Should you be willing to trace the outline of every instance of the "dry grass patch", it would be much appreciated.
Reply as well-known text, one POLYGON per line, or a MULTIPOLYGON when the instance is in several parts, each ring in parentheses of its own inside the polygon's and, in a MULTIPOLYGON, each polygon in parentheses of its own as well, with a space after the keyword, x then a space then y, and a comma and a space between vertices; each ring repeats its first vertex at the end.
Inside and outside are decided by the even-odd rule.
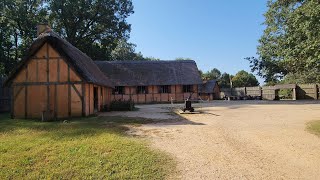
POLYGON ((307 124, 307 130, 312 133, 320 137, 320 121, 312 121, 308 123, 307 124))

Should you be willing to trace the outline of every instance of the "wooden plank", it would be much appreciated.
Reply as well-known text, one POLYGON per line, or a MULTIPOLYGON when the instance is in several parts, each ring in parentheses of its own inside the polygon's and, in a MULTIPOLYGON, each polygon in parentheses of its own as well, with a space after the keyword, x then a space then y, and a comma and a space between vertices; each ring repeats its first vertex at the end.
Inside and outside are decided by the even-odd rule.
POLYGON ((53 59, 61 57, 59 53, 50 45, 48 47, 48 54, 51 59, 53 59))
MULTIPOLYGON (((28 118, 28 88, 29 87, 25 86, 25 106, 24 104, 25 112, 25 116, 23 117, 28 118)), ((29 79, 29 71, 27 67, 26 72, 26 79, 29 79)))
POLYGON ((13 88, 13 94, 17 95, 15 96, 17 97, 11 99, 14 99, 13 104, 14 104, 12 108, 13 113, 13 117, 16 118, 25 118, 25 97, 26 97, 24 88, 21 88, 24 90, 19 90, 20 89, 13 88), (17 90, 18 91, 20 92, 18 94, 17 90))
POLYGON ((82 116, 86 116, 86 99, 85 96, 86 98, 85 84, 81 84, 82 90, 82 116))
POLYGON ((63 59, 60 59, 59 68, 60 72, 59 73, 60 78, 60 82, 65 82, 69 80, 68 77, 68 66, 63 59))
POLYGON ((24 67, 18 74, 13 81, 13 83, 18 82, 25 82, 26 81, 25 77, 26 79, 26 69, 28 68, 24 67))
POLYGON ((76 91, 77 90, 76 86, 75 88, 71 89, 71 116, 74 117, 80 117, 82 114, 82 97, 78 95, 76 91))
POLYGON ((58 64, 57 60, 49 60, 49 82, 57 82, 58 80, 58 64))
POLYGON ((81 79, 74 70, 69 68, 69 71, 70 77, 69 81, 81 81, 81 79))
POLYGON ((36 82, 39 82, 39 65, 38 60, 34 60, 36 61, 36 82))
POLYGON ((54 106, 54 118, 57 119, 58 118, 57 113, 58 105, 57 101, 58 101, 57 86, 58 85, 54 85, 55 90, 55 94, 54 92, 55 96, 54 94, 55 99, 54 103, 55 101, 54 106))
POLYGON ((27 81, 30 82, 37 82, 36 71, 37 67, 36 63, 38 63, 34 60, 32 60, 28 63, 26 71, 28 71, 28 75, 27 79, 28 77, 27 81))
POLYGON ((40 60, 36 61, 38 62, 38 72, 39 74, 38 81, 35 80, 35 82, 49 82, 47 81, 48 77, 47 62, 47 60, 40 60))
POLYGON ((39 85, 41 86, 27 86, 27 92, 26 96, 27 106, 26 105, 27 118, 40 118, 42 117, 42 113, 46 111, 47 109, 47 101, 48 103, 47 96, 47 87, 45 86, 39 85))
POLYGON ((79 97, 80 98, 82 99, 82 96, 78 90, 73 83, 72 85, 71 83, 71 87, 72 86, 74 90, 77 94, 79 97))
POLYGON ((57 62, 57 81, 60 82, 60 59, 58 59, 57 62))
POLYGON ((14 88, 16 87, 12 86, 11 91, 11 98, 12 96, 11 101, 11 118, 14 119, 15 117, 14 116, 15 112, 14 109, 15 105, 14 107, 15 103, 14 105, 14 97, 13 99, 14 95, 14 88))
POLYGON ((14 100, 15 101, 20 92, 23 90, 24 86, 21 86, 19 89, 17 86, 18 90, 15 94, 14 92, 14 95, 12 96, 14 100))
MULTIPOLYGON (((47 58, 46 63, 46 74, 47 80, 45 81, 49 82, 50 79, 49 76, 50 73, 48 72, 50 71, 49 64, 49 58, 48 60, 49 54, 49 45, 47 42, 46 51, 47 51, 46 56, 46 60, 47 58)), ((51 112, 50 111, 50 87, 51 86, 47 85, 47 113, 51 112)))
POLYGON ((68 88, 68 116, 71 117, 71 86, 69 83, 68 88))
POLYGON ((68 101, 68 93, 66 93, 68 90, 68 85, 64 84, 66 85, 57 85, 57 116, 59 118, 66 118, 68 115, 68 103, 65 102, 68 101))

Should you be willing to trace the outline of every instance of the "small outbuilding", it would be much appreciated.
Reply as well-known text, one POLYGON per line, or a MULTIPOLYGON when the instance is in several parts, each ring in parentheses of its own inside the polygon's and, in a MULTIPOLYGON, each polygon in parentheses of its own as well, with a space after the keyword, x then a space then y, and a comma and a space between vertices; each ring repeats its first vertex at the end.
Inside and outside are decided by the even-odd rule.
POLYGON ((207 80, 209 81, 204 81, 202 85, 199 86, 199 95, 201 99, 206 100, 211 100, 220 99, 220 88, 216 80, 207 80))
POLYGON ((38 38, 33 42, 25 57, 7 79, 4 85, 12 87, 12 94, 11 113, 13 118, 42 118, 46 120, 71 117, 86 116, 93 114, 98 111, 107 108, 110 103, 113 86, 111 82, 100 70, 95 64, 91 58, 68 42, 57 35, 48 26, 37 28, 40 30, 38 38))

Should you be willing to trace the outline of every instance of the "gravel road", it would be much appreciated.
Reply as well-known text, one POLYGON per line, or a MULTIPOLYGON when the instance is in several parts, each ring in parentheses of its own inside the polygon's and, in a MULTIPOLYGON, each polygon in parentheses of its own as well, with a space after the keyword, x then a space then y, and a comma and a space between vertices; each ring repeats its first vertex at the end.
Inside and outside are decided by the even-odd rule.
POLYGON ((184 120, 158 123, 145 125, 132 129, 131 133, 149 139, 153 147, 169 153, 176 159, 178 172, 174 179, 294 179, 320 179, 320 138, 306 131, 305 129, 307 121, 320 120, 320 106, 319 101, 307 102, 275 102, 253 101, 219 101, 195 106, 203 106, 200 110, 204 113, 198 114, 179 114, 180 117, 175 117, 170 111, 163 108, 170 105, 149 105, 139 106, 140 112, 131 116, 148 116, 152 114, 159 119, 172 119, 179 118, 184 120))

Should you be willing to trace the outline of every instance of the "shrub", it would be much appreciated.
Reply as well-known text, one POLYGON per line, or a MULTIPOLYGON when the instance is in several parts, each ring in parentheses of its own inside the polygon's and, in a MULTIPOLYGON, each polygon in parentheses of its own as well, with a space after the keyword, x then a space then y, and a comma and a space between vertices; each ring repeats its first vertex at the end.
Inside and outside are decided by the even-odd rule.
POLYGON ((110 110, 113 111, 133 111, 134 109, 134 101, 130 99, 131 100, 115 100, 111 102, 110 106, 110 110))

